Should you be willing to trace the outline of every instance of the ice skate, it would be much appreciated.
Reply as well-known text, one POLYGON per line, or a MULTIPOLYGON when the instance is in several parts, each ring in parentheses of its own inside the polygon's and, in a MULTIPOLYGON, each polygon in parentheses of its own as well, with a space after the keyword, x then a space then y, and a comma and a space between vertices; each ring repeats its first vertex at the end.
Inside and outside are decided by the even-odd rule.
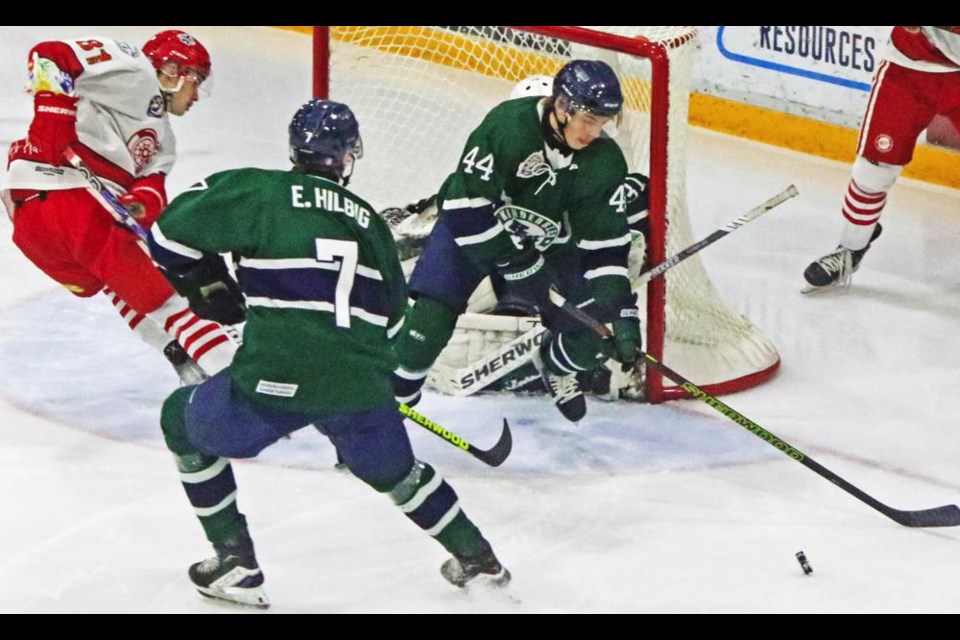
POLYGON ((579 386, 576 374, 563 375, 555 374, 548 369, 544 349, 549 341, 544 341, 540 348, 535 352, 533 362, 550 393, 556 406, 564 417, 572 422, 578 422, 586 416, 586 401, 583 393, 579 386))
POLYGON ((511 574, 496 558, 489 544, 484 540, 484 551, 477 556, 467 557, 454 556, 443 563, 440 570, 442 577, 458 588, 465 588, 484 585, 489 587, 502 588, 507 586, 511 579, 511 574))
POLYGON ((264 577, 253 554, 251 544, 248 550, 241 546, 224 546, 217 548, 217 555, 192 565, 189 569, 189 578, 201 594, 207 597, 242 605, 265 609, 269 607, 269 601, 263 588, 264 577))
POLYGON ((803 273, 806 285, 802 293, 807 293, 835 286, 842 287, 849 287, 853 273, 857 271, 865 254, 872 244, 880 235, 882 231, 882 226, 878 222, 867 246, 858 250, 846 249, 841 245, 833 252, 810 264, 803 273))

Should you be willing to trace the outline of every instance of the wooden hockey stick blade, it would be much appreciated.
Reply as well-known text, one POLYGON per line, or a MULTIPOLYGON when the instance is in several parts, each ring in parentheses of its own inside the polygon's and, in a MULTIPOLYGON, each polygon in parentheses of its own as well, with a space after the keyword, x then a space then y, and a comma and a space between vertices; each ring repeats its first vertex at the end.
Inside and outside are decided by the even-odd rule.
MULTIPOLYGON (((960 525, 960 508, 953 504, 921 510, 899 510, 882 503, 836 474, 710 394, 704 391, 678 373, 645 352, 639 351, 638 355, 651 367, 678 385, 694 398, 704 402, 726 417, 743 427, 792 459, 797 461, 845 491, 899 524, 909 527, 948 527, 960 525)), ((582 310, 572 305, 555 289, 550 290, 550 301, 602 337, 613 338, 613 332, 603 324, 582 310)))
POLYGON ((452 432, 426 417, 405 404, 399 404, 399 410, 401 414, 451 444, 465 451, 487 465, 496 467, 502 464, 512 451, 512 436, 507 419, 503 418, 503 428, 497 443, 489 449, 482 449, 475 446, 462 437, 452 432))

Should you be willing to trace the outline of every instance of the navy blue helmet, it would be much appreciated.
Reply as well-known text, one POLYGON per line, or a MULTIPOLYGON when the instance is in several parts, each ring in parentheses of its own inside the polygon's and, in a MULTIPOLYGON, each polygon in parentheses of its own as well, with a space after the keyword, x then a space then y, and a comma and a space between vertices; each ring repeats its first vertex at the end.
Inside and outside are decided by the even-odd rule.
POLYGON ((301 106, 294 116, 289 126, 290 148, 290 159, 294 164, 309 167, 331 167, 342 177, 348 177, 349 171, 345 176, 345 157, 348 164, 352 166, 352 160, 362 157, 362 142, 356 117, 347 105, 329 100, 313 99, 301 106), (346 151, 352 152, 353 158, 346 157, 346 151))
POLYGON ((623 104, 623 97, 620 84, 612 68, 602 61, 584 60, 571 60, 556 75, 553 84, 553 98, 563 98, 566 102, 566 109, 574 112, 584 110, 602 117, 612 117, 620 114, 623 104))

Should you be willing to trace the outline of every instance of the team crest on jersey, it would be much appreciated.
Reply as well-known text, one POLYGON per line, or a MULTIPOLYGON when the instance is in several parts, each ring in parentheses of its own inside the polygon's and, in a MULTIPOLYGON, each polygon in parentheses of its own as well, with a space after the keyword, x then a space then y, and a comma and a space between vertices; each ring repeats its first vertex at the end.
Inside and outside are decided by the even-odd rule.
POLYGON ((502 226, 510 235, 511 240, 518 249, 524 249, 532 243, 537 250, 544 251, 552 244, 559 234, 560 230, 559 224, 543 215, 529 209, 513 205, 502 205, 495 213, 502 226))
POLYGON ((127 142, 127 147, 135 164, 135 172, 138 173, 149 163, 159 150, 159 145, 157 135, 155 131, 151 129, 142 129, 134 134, 127 142))
POLYGON ((123 41, 115 41, 120 51, 133 58, 139 57, 139 51, 138 49, 123 41))

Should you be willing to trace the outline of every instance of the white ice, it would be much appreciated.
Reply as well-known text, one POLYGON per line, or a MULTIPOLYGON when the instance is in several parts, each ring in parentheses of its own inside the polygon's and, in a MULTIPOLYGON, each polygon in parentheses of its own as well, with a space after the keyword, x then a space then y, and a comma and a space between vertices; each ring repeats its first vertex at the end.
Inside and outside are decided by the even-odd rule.
MULTIPOLYGON (((445 475, 514 576, 511 598, 457 592, 436 571, 447 555, 380 495, 333 467, 333 449, 320 435, 305 430, 267 450, 258 460, 236 462, 240 507, 248 516, 275 613, 954 613, 960 611, 960 530, 904 528, 700 402, 682 401, 655 406, 589 401, 589 417, 576 427, 563 422, 546 398, 483 397, 457 400, 430 393, 418 409, 483 448, 492 445, 504 416, 516 435, 512 455, 501 468, 489 468, 417 426, 408 427, 416 451, 445 475), (793 554, 803 549, 814 571, 805 576, 793 554)), ((698 238, 793 183, 801 195, 704 252, 703 259, 717 288, 734 308, 751 318, 777 346, 784 362, 776 378, 757 388, 724 398, 735 409, 880 501, 898 509, 922 509, 960 501, 960 406, 955 399, 960 355, 960 193, 903 178, 893 189, 883 220, 885 230, 846 292, 801 296, 801 273, 809 261, 833 248, 840 233, 839 205, 848 179, 848 166, 695 128, 690 136, 689 205, 698 238)), ((30 265, 9 240, 12 227, 4 218, 0 257, 0 613, 231 613, 245 611, 201 598, 189 584, 185 568, 211 551, 185 499, 157 426, 160 402, 178 383, 168 365, 124 327, 105 299, 76 300, 30 265)), ((215 69, 213 93, 175 123, 182 155, 169 181, 172 194, 209 172, 237 166, 286 167, 286 123, 310 92, 310 38, 260 27, 187 27, 212 49, 215 69)), ((31 114, 30 99, 20 91, 26 53, 37 40, 102 34, 143 42, 155 27, 2 27, 0 39, 0 147, 24 134, 31 114)))

